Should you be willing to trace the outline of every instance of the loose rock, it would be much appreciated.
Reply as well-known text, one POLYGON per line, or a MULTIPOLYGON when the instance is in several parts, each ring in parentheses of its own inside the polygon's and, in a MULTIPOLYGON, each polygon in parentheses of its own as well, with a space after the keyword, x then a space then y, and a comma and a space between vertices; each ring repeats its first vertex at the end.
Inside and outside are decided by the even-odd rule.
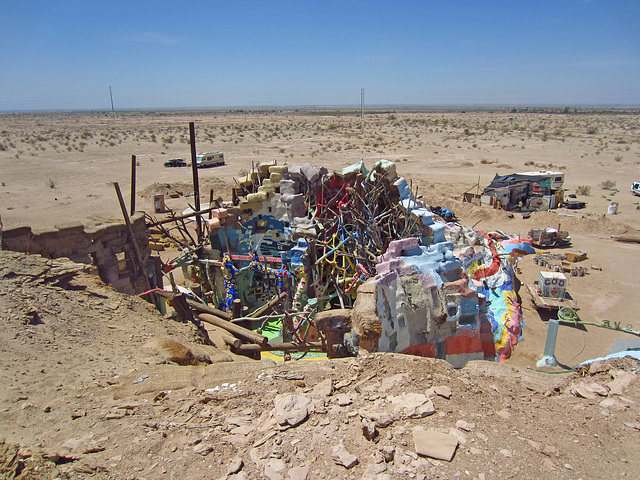
POLYGON ((358 462, 358 458, 354 455, 347 451, 343 444, 338 445, 333 447, 332 452, 332 458, 336 464, 341 465, 348 469, 354 467, 358 462))
POLYGON ((458 445, 458 440, 450 435, 433 430, 426 430, 422 427, 416 427, 412 430, 415 449, 416 452, 420 455, 450 462, 453 458, 458 445))

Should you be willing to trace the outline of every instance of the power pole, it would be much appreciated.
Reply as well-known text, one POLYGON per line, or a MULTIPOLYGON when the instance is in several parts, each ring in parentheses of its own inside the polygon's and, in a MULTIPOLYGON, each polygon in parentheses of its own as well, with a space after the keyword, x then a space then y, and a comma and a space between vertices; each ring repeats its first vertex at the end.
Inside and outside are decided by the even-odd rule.
POLYGON ((115 113, 113 99, 111 86, 109 87, 111 103, 112 112, 114 120, 115 120, 115 113))
POLYGON ((361 88, 361 119, 364 119, 364 101, 365 89, 363 88, 361 88))

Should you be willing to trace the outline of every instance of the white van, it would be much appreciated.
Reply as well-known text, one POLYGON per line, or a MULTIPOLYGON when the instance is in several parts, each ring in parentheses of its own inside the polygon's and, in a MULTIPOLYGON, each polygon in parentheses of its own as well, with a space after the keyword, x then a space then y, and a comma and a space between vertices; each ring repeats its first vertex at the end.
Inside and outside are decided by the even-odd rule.
POLYGON ((640 196, 640 182, 634 182, 632 185, 631 189, 631 193, 635 195, 640 196))
POLYGON ((213 152, 209 153, 205 153, 196 155, 196 164, 199 168, 203 167, 207 167, 220 166, 225 164, 224 157, 223 153, 219 152, 213 152))

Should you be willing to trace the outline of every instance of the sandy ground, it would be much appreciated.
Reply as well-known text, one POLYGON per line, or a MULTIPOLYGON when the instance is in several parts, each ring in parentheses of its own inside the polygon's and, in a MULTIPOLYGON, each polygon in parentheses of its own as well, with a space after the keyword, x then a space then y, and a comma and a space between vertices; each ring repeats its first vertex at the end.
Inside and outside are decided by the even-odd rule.
MULTIPOLYGON (((549 376, 532 370, 542 354, 548 316, 535 311, 524 287, 520 290, 525 324, 524 336, 505 365, 480 362, 455 372, 446 362, 391 355, 323 362, 296 362, 273 367, 268 362, 222 363, 181 367, 166 363, 167 352, 158 348, 158 339, 169 338, 186 343, 197 340, 193 327, 160 317, 145 301, 121 295, 86 273, 71 279, 54 277, 42 260, 3 252, 0 256, 0 350, 2 357, 0 400, 0 479, 23 467, 23 478, 267 478, 271 479, 352 478, 394 479, 407 478, 557 478, 561 479, 639 477, 637 432, 640 427, 640 387, 637 380, 624 387, 621 396, 606 386, 622 369, 636 377, 637 364, 617 361, 587 372, 549 376), (430 396, 435 412, 422 418, 401 417, 378 429, 377 441, 363 437, 363 420, 371 410, 392 412, 391 394, 407 404, 434 387, 450 387, 452 397, 430 396), (427 460, 414 454, 413 428, 433 428, 454 436, 459 443, 453 461, 427 460), (291 428, 274 423, 278 413, 276 398, 284 394, 300 395, 300 403, 311 397, 313 406, 301 424, 291 428), (589 399, 574 394, 582 382, 596 382, 606 390, 589 399), (333 449, 341 445, 359 460, 351 469, 338 464, 333 449), (333 392, 326 391, 326 379, 333 380, 333 392)), ((191 169, 163 167, 164 160, 175 157, 189 159, 188 122, 195 121, 199 151, 224 151, 226 166, 200 171, 201 194, 228 197, 233 180, 259 161, 276 159, 280 163, 314 163, 336 170, 362 159, 369 166, 382 157, 397 162, 398 173, 411 181, 428 204, 451 208, 466 226, 524 234, 532 227, 558 226, 570 231, 574 249, 588 252, 585 277, 570 277, 570 292, 580 305, 580 318, 592 322, 610 321, 639 330, 640 244, 616 242, 611 236, 637 233, 640 223, 639 199, 628 192, 631 181, 640 180, 640 126, 637 115, 466 113, 388 113, 368 116, 289 113, 199 113, 187 114, 72 115, 0 115, 0 213, 5 229, 28 224, 37 231, 75 220, 89 225, 122 220, 112 182, 119 182, 128 203, 132 154, 138 159, 136 208, 152 212, 152 193, 172 190, 189 191, 191 169), (529 219, 459 202, 463 192, 487 185, 495 174, 555 168, 565 172, 567 193, 590 186, 586 210, 535 213, 529 219), (619 202, 619 214, 604 216, 611 201, 619 202), (620 191, 602 190, 601 184, 610 179, 620 191)), ((555 354, 562 365, 573 366, 582 361, 638 345, 636 336, 595 327, 580 328, 561 326, 555 354)), ((521 283, 532 283, 540 271, 529 256, 519 263, 521 283)), ((192 198, 166 199, 171 209, 182 210, 192 198)), ((213 360, 228 359, 229 352, 207 351, 213 360)))
MULTIPOLYGON (((0 214, 6 228, 29 224, 35 230, 51 228, 55 224, 77 221, 90 225, 122 219, 112 182, 118 182, 129 204, 132 154, 137 158, 136 208, 152 212, 152 194, 174 188, 187 194, 193 189, 191 168, 164 168, 163 161, 176 156, 190 161, 188 122, 194 121, 198 152, 223 151, 227 165, 199 171, 203 202, 213 188, 215 197, 230 198, 229 184, 259 161, 275 160, 280 164, 314 164, 337 170, 362 159, 369 166, 382 157, 397 162, 398 174, 410 180, 428 204, 445 206, 455 212, 463 223, 486 231, 497 230, 525 235, 531 227, 562 226, 574 237, 572 248, 588 252, 588 275, 570 279, 570 292, 581 305, 580 319, 598 322, 606 319, 640 331, 638 289, 640 285, 640 245, 616 242, 611 237, 640 229, 639 199, 629 193, 631 181, 640 180, 640 122, 637 114, 558 114, 490 112, 451 113, 398 113, 368 114, 363 121, 355 114, 335 115, 274 112, 196 113, 133 113, 116 115, 90 114, 1 115, 0 164, 0 214), (566 194, 574 193, 578 187, 589 187, 590 196, 577 196, 588 203, 586 209, 575 211, 559 209, 551 213, 536 213, 529 219, 509 218, 505 213, 458 202, 462 194, 486 186, 494 175, 541 169, 561 170, 565 175, 566 194), (612 200, 619 204, 617 215, 605 215, 612 200), (616 190, 600 188, 607 180, 616 190)), ((562 327, 558 342, 558 360, 567 365, 640 344, 635 336, 593 327, 585 331, 562 327)), ((546 328, 524 288, 520 291, 527 328, 511 362, 531 367, 541 355, 546 328)), ((529 283, 537 279, 539 270, 528 257, 521 262, 522 282, 529 283)), ((185 209, 191 198, 167 199, 167 205, 177 210, 185 209)))
POLYGON ((180 366, 173 362, 187 359, 186 345, 203 361, 206 354, 216 362, 231 359, 232 353, 196 344, 197 330, 191 325, 161 317, 148 302, 116 292, 88 273, 59 276, 56 265, 39 257, 0 251, 0 355, 0 479, 202 479, 247 480, 364 479, 369 480, 535 478, 575 480, 584 479, 639 478, 640 384, 637 380, 638 360, 603 361, 570 374, 552 375, 479 360, 455 371, 446 361, 393 354, 378 354, 326 361, 294 361, 281 364, 252 360, 180 366), (415 432, 436 436, 423 450, 416 445, 415 432), (179 341, 186 349, 174 348, 179 341))

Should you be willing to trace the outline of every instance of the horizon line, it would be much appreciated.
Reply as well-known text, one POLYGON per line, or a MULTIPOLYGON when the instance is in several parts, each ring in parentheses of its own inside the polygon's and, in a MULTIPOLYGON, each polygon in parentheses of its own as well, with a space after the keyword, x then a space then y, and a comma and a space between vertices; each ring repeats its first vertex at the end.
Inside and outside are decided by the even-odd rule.
MULTIPOLYGON (((494 103, 462 104, 450 103, 452 104, 372 104, 364 107, 365 113, 381 109, 418 110, 446 110, 512 108, 520 109, 529 108, 556 109, 561 108, 584 109, 607 109, 605 108, 635 110, 640 109, 640 104, 612 103, 581 103, 575 104, 553 103, 546 104, 542 103, 494 103)), ((126 107, 115 109, 115 113, 156 112, 170 111, 175 112, 198 111, 226 112, 240 111, 324 111, 340 110, 361 112, 361 106, 354 104, 315 104, 285 105, 253 105, 207 106, 197 107, 193 106, 173 107, 126 107)), ((104 113, 113 114, 112 110, 108 108, 64 108, 42 109, 0 109, 0 114, 23 113, 104 113)))

